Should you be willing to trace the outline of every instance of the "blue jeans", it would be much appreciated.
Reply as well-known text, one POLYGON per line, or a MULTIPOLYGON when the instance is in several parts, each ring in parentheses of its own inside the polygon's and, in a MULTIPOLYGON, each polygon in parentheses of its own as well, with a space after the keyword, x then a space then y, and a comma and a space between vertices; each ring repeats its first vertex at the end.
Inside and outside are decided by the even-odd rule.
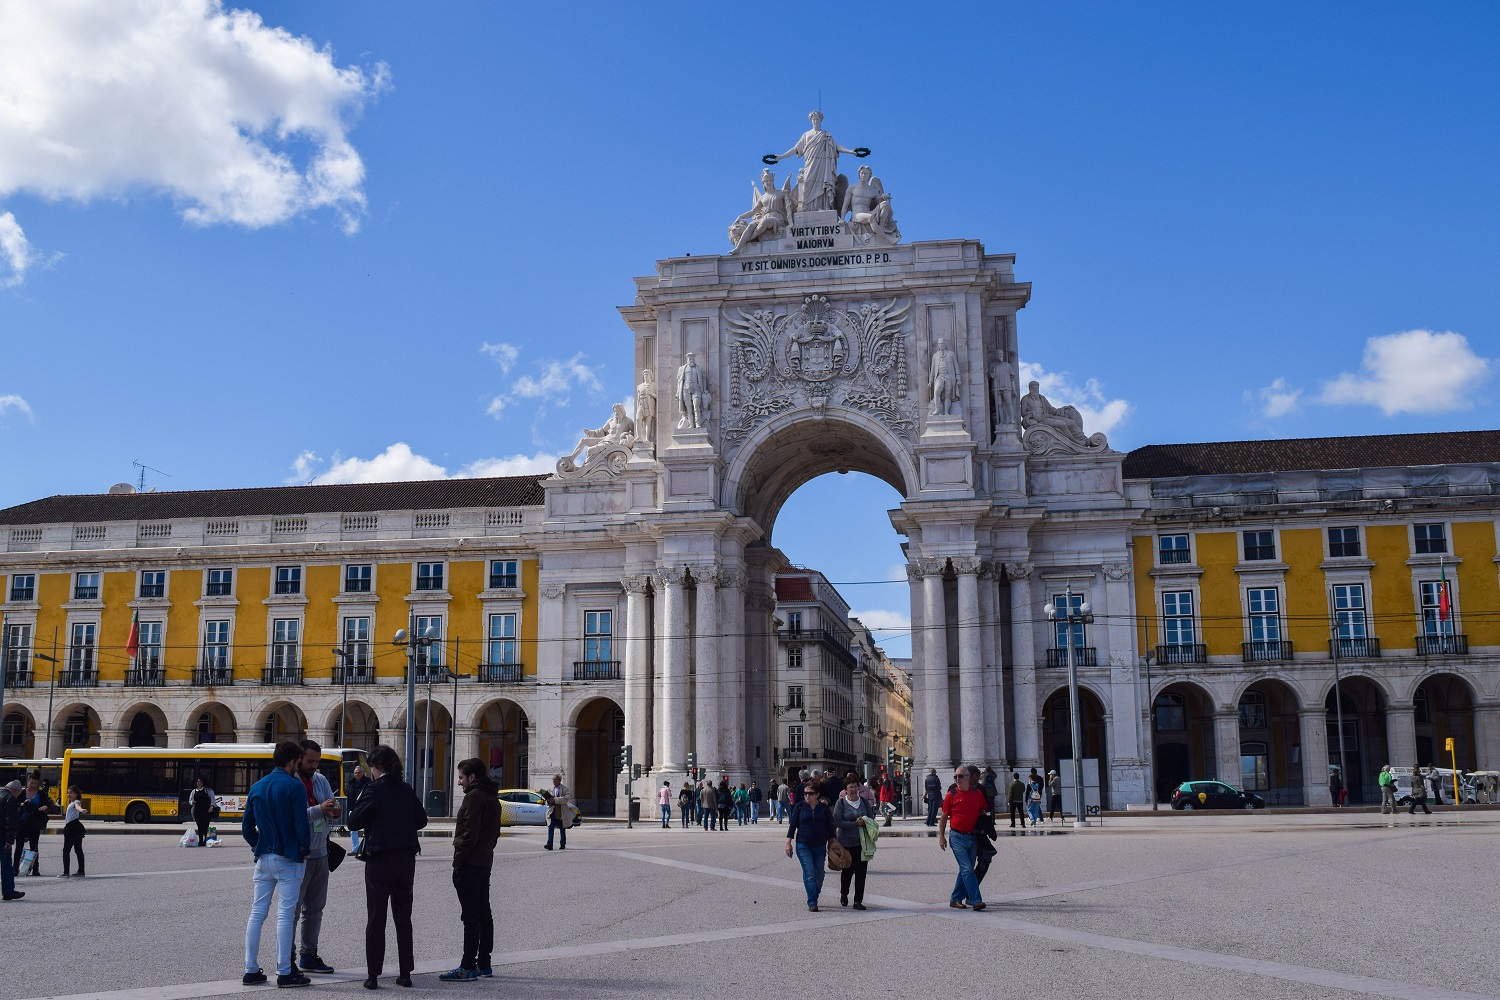
POLYGON ((671 809, 670 805, 661 805, 661 819, 663 826, 669 826, 671 819, 671 809))
POLYGON ((795 854, 801 865, 808 906, 817 905, 825 877, 826 844, 816 846, 799 841, 795 845, 795 854))
POLYGON ((950 849, 958 865, 958 873, 950 901, 955 902, 967 899, 971 905, 983 902, 975 872, 977 843, 974 833, 965 833, 949 830, 948 835, 950 849))
POLYGON ((1042 814, 1041 803, 1038 801, 1028 801, 1028 812, 1032 825, 1037 825, 1041 822, 1042 814))
POLYGON ((734 812, 737 825, 745 825, 747 821, 747 804, 738 802, 734 804, 734 812))
POLYGON ((550 849, 553 847, 554 839, 554 829, 560 833, 562 850, 566 848, 566 827, 558 820, 554 818, 549 820, 546 847, 550 849))
POLYGON ((757 824, 760 810, 760 802, 750 802, 750 823, 757 824))
POLYGON ((785 822, 787 809, 786 805, 782 803, 779 800, 774 803, 776 823, 780 823, 785 822))
POLYGON ((277 894, 276 967, 278 975, 287 975, 291 973, 294 922, 305 865, 279 855, 265 854, 256 859, 253 879, 254 895, 246 931, 245 970, 248 974, 260 970, 258 955, 263 925, 268 915, 273 891, 277 894))
POLYGON ((927 811, 926 826, 935 826, 937 822, 937 814, 939 805, 939 801, 935 799, 929 799, 927 803, 927 811))

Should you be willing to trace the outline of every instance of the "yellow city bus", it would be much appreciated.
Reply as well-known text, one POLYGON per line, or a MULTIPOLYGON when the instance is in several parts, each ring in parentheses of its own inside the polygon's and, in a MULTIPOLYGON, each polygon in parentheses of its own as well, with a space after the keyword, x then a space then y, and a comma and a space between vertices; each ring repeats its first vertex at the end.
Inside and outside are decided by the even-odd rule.
POLYGON ((49 790, 55 802, 62 799, 62 793, 59 789, 63 765, 63 759, 28 759, 0 758, 0 786, 7 784, 12 780, 18 780, 25 784, 27 778, 34 774, 40 774, 40 779, 49 784, 49 790))
MULTIPOLYGON (((77 786, 91 820, 121 819, 131 823, 179 820, 189 817, 188 796, 200 775, 214 792, 221 819, 240 819, 251 786, 272 769, 273 744, 201 744, 193 748, 173 749, 150 747, 118 748, 82 748, 65 750, 61 788, 77 786)), ((365 750, 325 747, 320 769, 341 798, 355 764, 364 764, 365 750)))

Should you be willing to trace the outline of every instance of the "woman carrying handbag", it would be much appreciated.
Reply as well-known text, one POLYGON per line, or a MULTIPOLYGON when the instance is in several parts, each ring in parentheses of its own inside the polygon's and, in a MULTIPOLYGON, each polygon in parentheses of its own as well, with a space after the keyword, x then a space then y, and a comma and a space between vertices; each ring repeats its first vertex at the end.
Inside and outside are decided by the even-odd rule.
POLYGON ((367 923, 365 937, 368 978, 363 982, 366 989, 376 989, 383 967, 386 945, 386 919, 388 906, 394 919, 398 950, 398 986, 411 988, 414 957, 412 918, 415 859, 420 850, 418 831, 427 825, 428 818, 414 790, 403 778, 400 758, 392 747, 379 745, 369 754, 368 763, 374 779, 351 811, 346 825, 362 833, 360 854, 366 862, 367 923))
POLYGON ((874 823, 874 809, 861 794, 860 784, 857 778, 846 783, 845 792, 834 805, 832 815, 837 841, 849 852, 850 864, 840 871, 840 906, 850 906, 849 893, 852 880, 854 889, 853 909, 865 910, 863 902, 868 866, 868 861, 864 859, 861 838, 862 824, 866 821, 874 823))

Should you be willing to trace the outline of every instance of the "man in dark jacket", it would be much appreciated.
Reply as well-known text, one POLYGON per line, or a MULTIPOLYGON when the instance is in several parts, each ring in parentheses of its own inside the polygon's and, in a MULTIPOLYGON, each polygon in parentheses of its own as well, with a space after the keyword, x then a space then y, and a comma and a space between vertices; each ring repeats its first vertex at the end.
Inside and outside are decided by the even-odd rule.
POLYGON ((366 931, 367 988, 376 988, 383 969, 386 943, 386 920, 388 908, 395 924, 399 965, 397 985, 411 988, 410 974, 415 964, 412 921, 415 857, 421 851, 418 831, 426 826, 429 819, 414 790, 403 778, 400 757, 391 746, 379 745, 369 754, 368 762, 375 778, 348 815, 348 828, 361 832, 364 852, 367 913, 366 931))
POLYGON ((1008 786, 1007 797, 1009 812, 1010 826, 1015 829, 1018 818, 1024 828, 1025 824, 1024 801, 1026 791, 1026 786, 1021 780, 1018 772, 1013 772, 1011 781, 1008 786))
POLYGON ((489 897, 494 848, 500 832, 501 812, 497 786, 490 781, 480 760, 471 758, 458 763, 458 782, 464 790, 464 797, 456 817, 453 845, 453 882, 460 903, 463 928, 463 955, 459 966, 439 977, 441 981, 460 982, 474 981, 481 975, 491 977, 491 954, 493 946, 493 920, 489 897))
POLYGON ((937 817, 938 809, 943 797, 943 785, 935 770, 930 768, 929 772, 924 781, 924 797, 927 808, 927 814, 926 825, 930 827, 937 825, 937 817))
POLYGON ((246 931, 245 973, 242 982, 248 986, 266 982, 266 976, 257 963, 262 928, 268 914, 273 890, 278 898, 277 931, 277 986, 282 987, 307 986, 312 981, 293 968, 292 953, 295 915, 311 837, 306 804, 306 792, 300 780, 292 775, 304 751, 297 742, 280 741, 273 752, 273 770, 251 787, 243 812, 242 834, 255 857, 254 897, 246 931))
POLYGON ((13 780, 0 791, 0 829, 3 833, 3 848, 0 853, 0 894, 6 902, 24 898, 25 893, 16 891, 11 856, 14 844, 20 833, 20 799, 22 788, 21 781, 13 780))

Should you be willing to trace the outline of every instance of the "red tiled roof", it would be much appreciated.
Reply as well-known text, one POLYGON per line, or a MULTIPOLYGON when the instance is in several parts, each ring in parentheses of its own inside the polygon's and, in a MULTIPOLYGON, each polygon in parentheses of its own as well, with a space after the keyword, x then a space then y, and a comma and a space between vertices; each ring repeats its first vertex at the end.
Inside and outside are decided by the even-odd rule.
POLYGON ((812 602, 816 600, 811 587, 809 577, 804 575, 787 576, 783 575, 778 575, 775 580, 776 597, 779 602, 801 603, 806 602, 812 602))
POLYGON ((1383 468, 1500 462, 1500 430, 1471 431, 1156 445, 1149 445, 1127 453, 1123 466, 1125 479, 1148 479, 1197 475, 1263 473, 1334 469, 1383 468))
POLYGON ((319 513, 463 508, 540 506, 544 501, 540 483, 546 475, 374 483, 116 494, 60 495, 32 501, 0 511, 0 524, 16 525, 67 522, 95 522, 125 520, 163 520, 177 518, 228 518, 240 516, 274 516, 319 513))

